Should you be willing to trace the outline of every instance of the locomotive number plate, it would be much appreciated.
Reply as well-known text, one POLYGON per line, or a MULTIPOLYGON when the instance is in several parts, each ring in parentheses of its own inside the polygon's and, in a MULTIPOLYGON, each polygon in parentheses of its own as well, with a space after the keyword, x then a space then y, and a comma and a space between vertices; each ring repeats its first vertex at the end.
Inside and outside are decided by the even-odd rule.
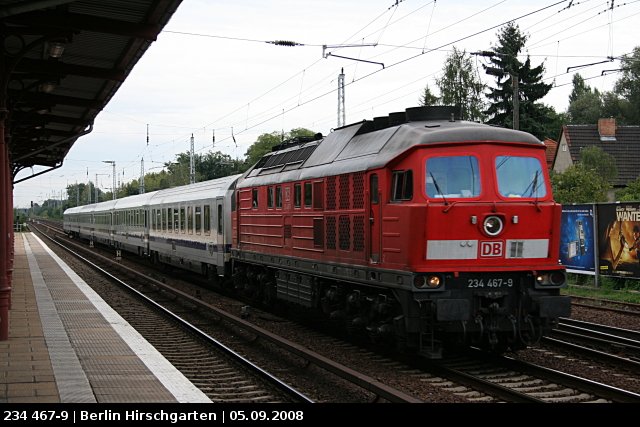
POLYGON ((493 288, 512 287, 515 281, 511 278, 468 278, 467 281, 467 288, 493 288))

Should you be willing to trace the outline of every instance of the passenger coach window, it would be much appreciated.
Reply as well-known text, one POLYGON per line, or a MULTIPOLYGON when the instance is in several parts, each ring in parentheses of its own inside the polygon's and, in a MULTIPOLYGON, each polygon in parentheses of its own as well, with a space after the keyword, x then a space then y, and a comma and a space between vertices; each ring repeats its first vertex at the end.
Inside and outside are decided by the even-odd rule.
POLYGON ((538 198, 546 196, 546 188, 544 176, 541 164, 537 158, 527 157, 505 156, 498 156, 495 161, 499 192, 503 197, 516 198, 522 197, 529 198, 538 198))
POLYGON ((172 208, 167 208, 167 229, 170 233, 173 229, 173 215, 172 208))
POLYGON ((193 234, 193 208, 192 206, 188 206, 187 209, 187 230, 189 234, 193 234))
POLYGON ((210 205, 205 205, 204 208, 204 233, 208 235, 210 234, 211 226, 211 218, 210 205))
POLYGON ((197 234, 201 234, 202 223, 201 206, 196 206, 195 209, 195 230, 197 234))
POLYGON ((394 171, 392 178, 392 201, 412 200, 413 188, 412 170, 407 170, 405 171, 394 171))
POLYGON ((480 182, 480 178, 477 158, 472 156, 445 156, 429 158, 426 163, 426 192, 428 197, 433 198, 467 198, 478 197, 481 191, 480 182))
POLYGON ((217 225, 218 231, 217 229, 218 234, 222 234, 223 232, 223 211, 222 206, 220 203, 217 207, 217 225))
POLYGON ((181 233, 185 233, 186 229, 186 220, 185 209, 186 208, 182 207, 180 209, 180 229, 181 233))

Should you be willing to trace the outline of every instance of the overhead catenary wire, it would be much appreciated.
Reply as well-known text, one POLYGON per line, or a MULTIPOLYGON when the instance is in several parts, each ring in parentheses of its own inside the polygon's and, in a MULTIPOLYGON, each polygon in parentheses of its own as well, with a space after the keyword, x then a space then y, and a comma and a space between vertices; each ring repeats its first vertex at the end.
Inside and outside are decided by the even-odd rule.
MULTIPOLYGON (((231 136, 224 136, 224 134, 220 134, 219 142, 222 143, 226 140, 235 139, 235 136, 242 134, 245 131, 252 129, 254 129, 264 123, 269 121, 269 117, 277 116, 277 114, 271 114, 271 115, 261 113, 265 110, 255 109, 251 108, 252 112, 251 116, 248 114, 249 110, 247 107, 247 113, 244 118, 244 131, 237 132, 231 136)), ((296 103, 302 106, 322 97, 323 96, 330 94, 335 91, 331 90, 326 93, 316 93, 316 95, 307 99, 302 98, 304 93, 302 89, 306 82, 304 73, 306 72, 307 68, 304 68, 301 73, 298 73, 294 76, 301 76, 301 82, 300 87, 296 96, 298 101, 300 101, 296 103)), ((278 116, 282 110, 283 117, 285 112, 292 111, 295 107, 289 109, 286 105, 282 108, 283 103, 279 106, 275 106, 271 108, 273 110, 278 109, 278 116)), ((258 42, 263 43, 269 42, 264 40, 246 39, 234 38, 230 38, 228 39, 241 40, 246 40, 258 42)), ((398 64, 409 61, 414 58, 420 56, 418 55, 410 58, 407 58, 401 61, 395 62, 392 66, 398 65, 398 64)), ((376 73, 369 73, 369 74, 362 76, 356 80, 351 83, 355 83, 376 73)), ((466 37, 444 45, 445 46, 452 44, 473 36, 473 35, 466 37)), ((264 96, 270 92, 278 89, 279 86, 277 86, 260 96, 264 96)), ((246 103, 239 107, 238 111, 248 106, 251 103, 246 103)), ((219 126, 214 126, 213 129, 219 129, 224 127, 224 124, 220 124, 219 126)), ((181 138, 171 140, 166 142, 163 144, 167 145, 181 138)), ((234 112, 231 112, 224 116, 223 119, 228 117, 234 112)), ((432 52, 437 49, 430 49, 424 53, 432 52)), ((300 43, 300 45, 309 46, 314 46, 308 44, 300 43)), ((209 126, 216 124, 219 120, 211 123, 209 126)), ((162 141, 160 143, 152 146, 158 146, 162 145, 162 141)), ((498 26, 494 26, 489 29, 484 31, 488 31, 498 26)), ((191 127, 185 126, 184 129, 188 129, 191 127)), ((386 21, 389 23, 392 21, 390 19, 386 21)), ((181 128, 177 126, 174 128, 178 129, 181 128)), ((219 38, 229 38, 220 36, 219 38)), ((287 81, 281 83, 281 85, 286 83, 287 81)), ((421 37, 420 42, 424 41, 421 37)), ((282 46, 287 47, 286 44, 282 46)), ((154 136, 157 134, 154 132, 154 136)), ((154 138, 155 141, 158 138, 154 138)), ((563 2, 553 4, 558 4, 563 2)), ((156 125, 154 123, 154 128, 156 125)), ((550 7, 554 5, 548 6, 550 7)), ((384 14, 380 15, 383 16, 384 14)))

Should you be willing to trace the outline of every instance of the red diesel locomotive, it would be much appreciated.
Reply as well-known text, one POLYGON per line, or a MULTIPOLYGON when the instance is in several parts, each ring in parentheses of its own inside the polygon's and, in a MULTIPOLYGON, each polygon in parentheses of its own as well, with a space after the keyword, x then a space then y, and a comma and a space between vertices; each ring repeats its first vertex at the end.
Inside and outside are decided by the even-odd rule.
POLYGON ((554 326, 558 317, 570 315, 570 298, 559 294, 566 283, 566 272, 559 262, 559 238, 561 207, 553 199, 545 158, 545 146, 531 134, 456 119, 451 107, 419 107, 342 127, 314 140, 292 142, 275 148, 237 181, 232 212, 231 270, 237 286, 268 303, 280 299, 324 314, 352 331, 362 330, 378 341, 391 341, 430 357, 440 357, 446 343, 477 345, 499 351, 519 349, 536 341, 554 326))

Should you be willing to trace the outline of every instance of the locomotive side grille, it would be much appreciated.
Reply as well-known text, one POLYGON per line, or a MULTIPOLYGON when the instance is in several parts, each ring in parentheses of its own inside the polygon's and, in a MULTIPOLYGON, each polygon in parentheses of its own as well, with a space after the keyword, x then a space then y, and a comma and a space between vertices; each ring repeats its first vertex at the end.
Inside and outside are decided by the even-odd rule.
POLYGON ((353 246, 353 250, 361 253, 364 249, 364 216, 360 215, 354 217, 353 231, 354 237, 353 246))
POLYGON ((350 201, 350 195, 349 180, 350 176, 348 174, 344 174, 339 176, 340 188, 339 209, 344 210, 349 209, 350 201))
POLYGON ((326 200, 327 210, 336 210, 336 185, 337 181, 335 176, 331 176, 327 178, 326 187, 327 187, 326 196, 326 200))
POLYGON ((336 249, 336 216, 329 216, 325 218, 327 222, 326 233, 326 241, 327 249, 336 249))
POLYGON ((364 209, 364 172, 353 173, 353 209, 364 209))
POLYGON ((350 250, 350 219, 348 215, 341 215, 339 218, 339 246, 341 250, 350 250))
POLYGON ((324 222, 322 218, 314 218, 313 223, 313 235, 314 247, 319 248, 324 248, 324 222))

